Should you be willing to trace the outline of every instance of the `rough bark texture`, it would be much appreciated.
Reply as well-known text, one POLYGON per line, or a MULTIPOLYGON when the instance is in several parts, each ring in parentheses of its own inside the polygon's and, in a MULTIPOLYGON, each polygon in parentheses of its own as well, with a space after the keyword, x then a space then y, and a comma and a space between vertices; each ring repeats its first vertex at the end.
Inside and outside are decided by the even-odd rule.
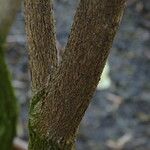
POLYGON ((4 49, 3 45, 4 45, 7 34, 18 9, 20 1, 18 0, 0 0, 0 149, 3 150, 11 150, 12 148, 12 142, 15 135, 16 128, 17 118, 18 109, 16 99, 14 95, 14 92, 11 85, 10 76, 8 71, 7 66, 5 62, 4 49))
POLYGON ((54 21, 52 9, 52 5, 49 0, 25 0, 25 9, 26 15, 25 13, 27 35, 29 43, 29 55, 31 72, 32 84, 32 90, 36 92, 36 91, 41 89, 46 84, 47 80, 47 78, 50 78, 50 74, 55 67, 56 69, 57 63, 57 57, 56 42, 54 26, 54 21))
MULTIPOLYGON (((30 108, 30 117, 29 122, 30 138, 29 149, 32 150, 70 150, 75 141, 75 136, 80 122, 87 108, 98 83, 111 47, 114 37, 119 25, 123 12, 125 4, 125 0, 81 0, 75 16, 70 36, 60 65, 52 70, 50 79, 45 81, 41 88, 38 87, 36 92, 33 97, 30 108)), ((46 44, 44 44, 42 39, 43 49, 39 49, 38 47, 31 47, 35 42, 33 39, 37 36, 33 28, 29 28, 31 25, 31 20, 35 22, 33 16, 32 11, 36 17, 42 16, 44 19, 47 15, 45 9, 51 7, 51 0, 49 3, 45 0, 40 0, 39 2, 32 0, 25 0, 26 22, 29 44, 29 52, 30 58, 33 58, 33 51, 38 54, 37 56, 42 63, 48 67, 47 60, 45 63, 42 58, 48 58, 50 59, 57 55, 48 55, 45 53, 40 52, 48 49, 46 44), (41 13, 41 7, 44 7, 44 13, 41 13), (38 5, 40 7, 33 7, 38 5)), ((41 37, 46 35, 42 34, 48 31, 43 27, 39 33, 41 37)), ((54 35, 47 37, 50 41, 54 41, 54 35)), ((32 79, 33 85, 40 83, 32 79)), ((47 78, 45 75, 49 76, 47 69, 44 76, 46 80, 47 78)), ((37 69, 31 68, 32 76, 33 79, 33 72, 37 69)), ((42 26, 48 26, 41 22, 37 22, 42 26)), ((49 48, 53 47, 53 43, 49 43, 49 48)), ((50 53, 54 54, 53 49, 49 49, 50 53)), ((36 73, 40 79, 42 74, 36 73)), ((54 60, 54 64, 57 64, 56 59, 51 59, 54 60)), ((50 24, 48 25, 52 27, 54 25, 50 24)), ((44 71, 41 67, 40 71, 44 71)), ((54 33, 53 29, 51 32, 54 33)))

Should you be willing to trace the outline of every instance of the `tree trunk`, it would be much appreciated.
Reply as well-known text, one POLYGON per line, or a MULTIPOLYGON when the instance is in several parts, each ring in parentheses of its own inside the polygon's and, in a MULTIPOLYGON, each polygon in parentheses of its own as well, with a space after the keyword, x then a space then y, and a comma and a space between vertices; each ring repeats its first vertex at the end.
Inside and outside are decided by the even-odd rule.
POLYGON ((60 64, 58 62, 55 43, 55 32, 53 23, 52 2, 45 0, 25 0, 25 8, 26 28, 29 45, 29 51, 31 75, 32 79, 33 96, 30 107, 29 131, 30 135, 29 150, 71 150, 75 142, 76 132, 82 118, 89 104, 93 94, 99 81, 99 78, 105 65, 111 46, 122 16, 125 4, 125 0, 114 0, 110 1, 106 0, 80 0, 68 42, 60 64))
POLYGON ((20 1, 18 0, 13 0, 15 1, 9 0, 0 0, 0 149, 3 150, 11 150, 12 148, 12 142, 15 135, 16 126, 17 120, 17 115, 18 111, 17 104, 13 89, 11 85, 10 77, 5 60, 4 51, 4 45, 7 34, 18 9, 20 1))

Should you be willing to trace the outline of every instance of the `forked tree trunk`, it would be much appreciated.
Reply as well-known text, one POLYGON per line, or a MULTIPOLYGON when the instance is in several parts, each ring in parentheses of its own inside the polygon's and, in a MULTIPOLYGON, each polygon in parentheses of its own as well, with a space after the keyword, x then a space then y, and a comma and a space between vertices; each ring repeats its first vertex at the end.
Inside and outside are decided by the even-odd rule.
POLYGON ((73 145, 74 145, 77 129, 84 114, 89 104, 96 87, 98 83, 111 47, 122 16, 125 5, 125 0, 80 0, 74 20, 72 28, 67 45, 60 64, 58 63, 57 54, 55 43, 55 37, 54 22, 52 8, 52 2, 45 0, 25 0, 25 7, 26 29, 28 38, 29 46, 30 67, 31 71, 33 95, 31 102, 30 110, 29 129, 30 137, 29 150, 71 150, 73 145))
POLYGON ((4 45, 6 37, 8 33, 10 27, 13 21, 19 6, 20 0, 0 0, 0 149, 3 150, 11 150, 12 148, 12 142, 15 135, 17 119, 17 114, 18 112, 16 98, 15 98, 13 89, 11 85, 10 77, 5 60, 4 51, 4 45))

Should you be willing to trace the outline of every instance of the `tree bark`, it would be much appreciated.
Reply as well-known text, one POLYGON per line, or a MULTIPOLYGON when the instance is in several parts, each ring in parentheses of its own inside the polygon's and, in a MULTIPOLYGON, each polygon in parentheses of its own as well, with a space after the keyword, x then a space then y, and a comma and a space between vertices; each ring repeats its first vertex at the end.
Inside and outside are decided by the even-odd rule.
POLYGON ((54 27, 54 19, 52 9, 52 3, 48 0, 35 0, 37 1, 31 0, 25 0, 25 14, 26 24, 27 36, 29 43, 29 55, 31 72, 32 84, 32 89, 35 93, 36 92, 44 87, 47 81, 47 78, 50 78, 50 75, 52 71, 57 65, 57 58, 56 41, 56 37, 54 27))
POLYGON ((8 33, 10 27, 13 21, 19 6, 20 1, 18 0, 0 0, 0 149, 3 150, 8 150, 12 149, 12 142, 15 135, 16 128, 17 118, 18 109, 16 100, 13 89, 11 83, 10 77, 5 60, 4 51, 4 45, 6 37, 8 33))
MULTIPOLYGON (((84 114, 89 104, 93 94, 99 81, 99 79, 104 67, 115 35, 121 19, 125 5, 125 0, 114 0, 110 1, 104 0, 80 0, 74 20, 72 28, 66 48, 61 61, 60 65, 56 65, 56 68, 52 68, 49 74, 47 72, 48 66, 53 63, 46 64, 47 69, 45 74, 43 73, 46 80, 42 86, 37 80, 32 80, 33 85, 37 84, 42 87, 34 88, 37 90, 34 94, 33 98, 31 102, 30 111, 29 127, 30 133, 30 137, 29 150, 71 150, 75 140, 77 129, 84 114), (51 76, 48 80, 47 76, 51 76)), ((34 51, 38 52, 37 57, 41 60, 44 65, 47 61, 43 62, 43 58, 51 58, 56 56, 56 49, 50 49, 54 46, 52 42, 55 38, 54 34, 50 36, 45 28, 48 26, 38 19, 39 26, 45 26, 37 33, 31 28, 29 28, 32 19, 32 25, 39 16, 42 18, 46 18, 48 14, 52 14, 52 3, 45 0, 34 1, 32 0, 25 0, 26 23, 29 43, 29 54, 31 59, 33 57, 31 52, 34 51), (50 56, 41 52, 47 50, 47 44, 42 40, 43 45, 42 50, 38 46, 33 48, 30 46, 33 44, 36 36, 48 36, 50 42, 49 49, 50 56), (41 7, 45 8, 41 14, 41 7)), ((31 68, 32 76, 34 71, 39 69, 39 67, 36 69, 31 68)), ((53 23, 51 21, 47 24, 53 28, 53 23)), ((51 59, 54 60, 54 64, 58 64, 57 59, 51 59)), ((40 79, 42 74, 36 73, 40 79)), ((55 33, 52 29, 51 33, 55 33)), ((41 67, 40 71, 44 71, 41 67)))

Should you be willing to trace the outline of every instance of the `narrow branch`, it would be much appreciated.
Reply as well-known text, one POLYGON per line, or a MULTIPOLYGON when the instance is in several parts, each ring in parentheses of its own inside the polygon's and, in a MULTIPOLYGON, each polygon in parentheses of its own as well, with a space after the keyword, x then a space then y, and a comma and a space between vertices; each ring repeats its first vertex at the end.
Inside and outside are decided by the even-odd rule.
MULTIPOLYGON (((31 109, 30 115, 31 115, 29 123, 31 133, 35 136, 34 128, 36 128, 38 132, 38 137, 42 137, 41 141, 48 139, 55 142, 63 147, 63 144, 67 142, 69 144, 74 142, 73 140, 77 129, 86 109, 87 108, 98 83, 111 47, 112 43, 120 22, 123 12, 125 5, 125 0, 81 0, 74 19, 74 22, 70 36, 63 58, 63 60, 54 75, 46 91, 38 94, 34 97, 37 101, 33 100, 34 105, 31 109)), ((30 139, 34 139, 34 137, 30 139)))
POLYGON ((51 74, 53 69, 56 68, 57 64, 57 60, 56 39, 54 25, 53 9, 52 2, 51 0, 25 0, 25 18, 27 35, 29 46, 29 52, 30 66, 32 82, 32 87, 33 91, 36 91, 43 88, 45 85, 47 81, 48 76, 51 74))
POLYGON ((47 128, 51 133, 51 129, 60 130, 56 134, 61 137, 69 138, 69 136, 73 136, 87 108, 98 83, 102 72, 106 62, 114 38, 122 17, 125 4, 125 0, 114 0, 110 1, 106 0, 81 0, 74 19, 74 22, 70 36, 63 58, 63 60, 59 68, 57 73, 55 75, 54 80, 50 83, 50 87, 47 92, 48 92, 48 96, 46 97, 46 101, 48 109, 46 112, 52 108, 54 112, 50 112, 47 117, 47 121, 49 119, 50 123, 53 119, 53 122, 47 128))

